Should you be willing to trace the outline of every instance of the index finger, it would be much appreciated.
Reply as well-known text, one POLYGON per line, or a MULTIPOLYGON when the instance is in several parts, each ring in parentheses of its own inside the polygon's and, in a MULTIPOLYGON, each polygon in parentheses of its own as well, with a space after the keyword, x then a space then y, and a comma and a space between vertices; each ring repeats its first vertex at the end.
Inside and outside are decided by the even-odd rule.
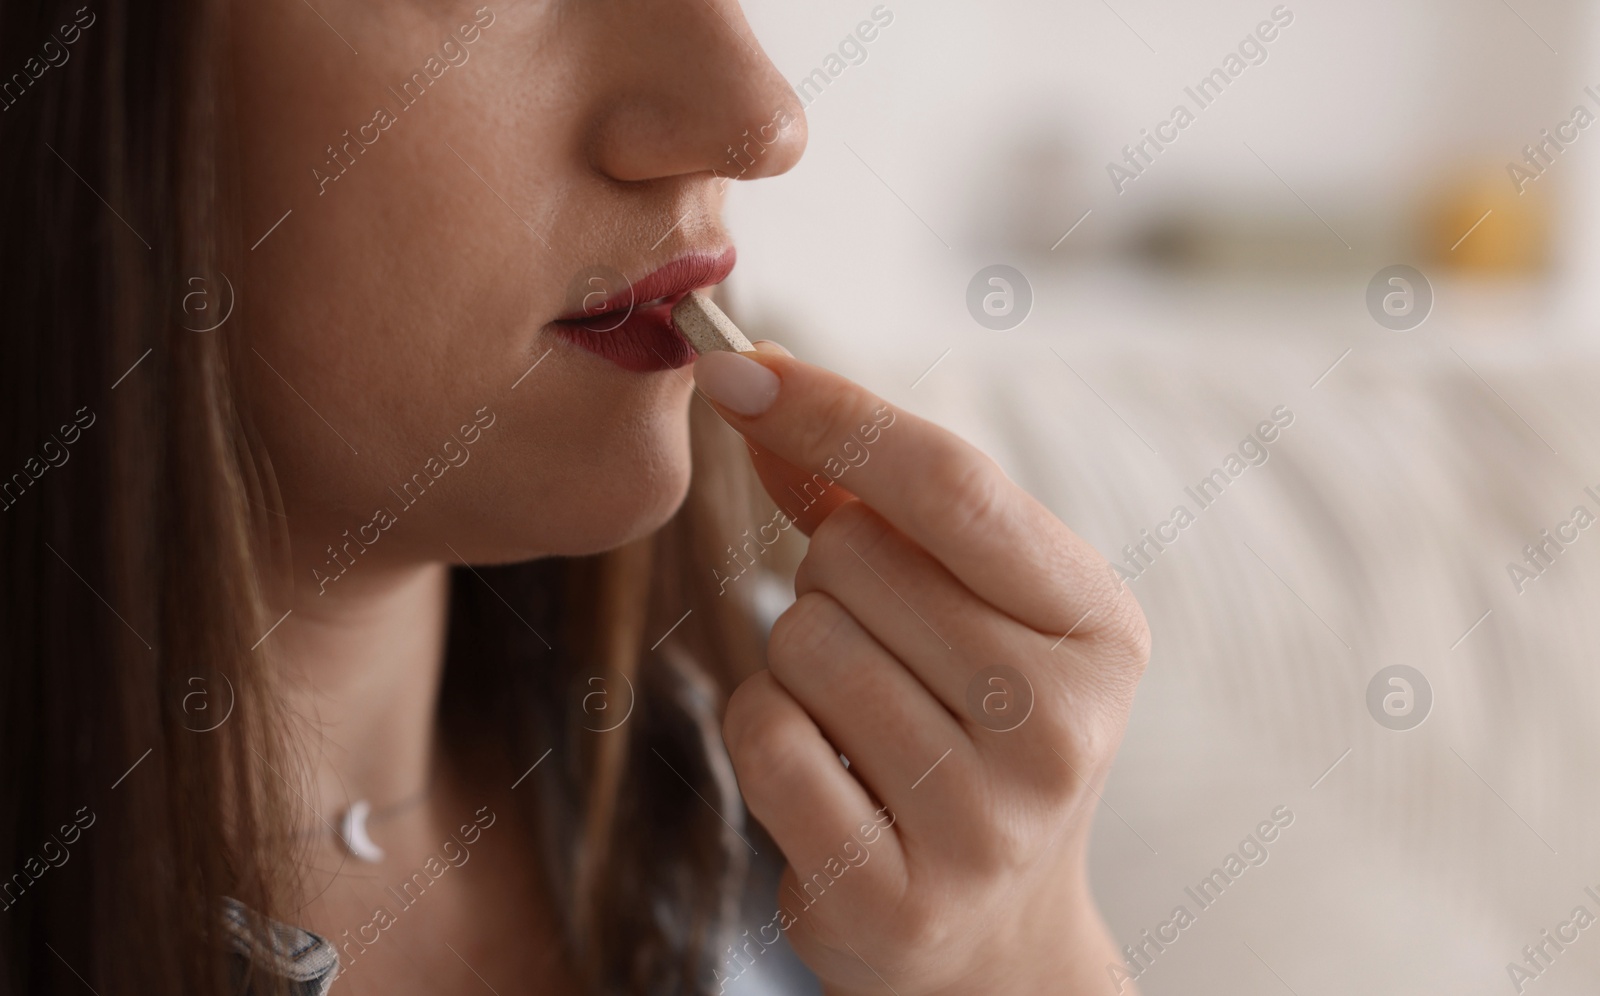
MULTIPOLYGON (((786 355, 756 351, 743 353, 713 352, 700 356, 695 363, 695 380, 730 423, 759 447, 806 473, 822 493, 832 484, 847 488, 937 559, 978 596, 1040 632, 1087 634, 1120 618, 1121 588, 1104 558, 1004 474, 995 461, 948 430, 894 406, 846 378, 786 355), (776 377, 775 393, 763 375, 745 365, 757 365, 776 377), (770 396, 763 411, 750 400, 770 396)), ((793 505, 795 494, 772 493, 780 505, 793 505)))

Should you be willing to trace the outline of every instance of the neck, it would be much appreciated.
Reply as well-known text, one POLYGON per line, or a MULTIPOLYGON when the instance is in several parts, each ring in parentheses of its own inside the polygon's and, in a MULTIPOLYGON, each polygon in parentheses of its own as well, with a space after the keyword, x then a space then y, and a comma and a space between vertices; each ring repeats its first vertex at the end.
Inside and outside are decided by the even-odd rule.
POLYGON ((430 785, 436 749, 435 715, 443 667, 448 601, 448 567, 439 563, 396 565, 368 561, 322 593, 315 584, 296 584, 277 610, 290 612, 271 633, 266 648, 277 665, 294 724, 291 734, 310 766, 310 783, 304 797, 317 812, 304 814, 308 824, 321 825, 317 818, 331 822, 353 801, 365 799, 377 810, 415 797, 430 785))

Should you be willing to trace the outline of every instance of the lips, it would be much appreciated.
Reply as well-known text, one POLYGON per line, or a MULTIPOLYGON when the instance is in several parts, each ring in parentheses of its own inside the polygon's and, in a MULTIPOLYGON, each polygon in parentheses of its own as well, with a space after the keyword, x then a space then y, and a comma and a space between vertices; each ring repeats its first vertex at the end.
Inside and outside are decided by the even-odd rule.
MULTIPOLYGON (((622 289, 567 312, 550 324, 555 335, 633 372, 652 372, 685 366, 696 358, 693 349, 671 322, 671 308, 689 292, 722 282, 735 266, 736 252, 731 246, 719 254, 701 253, 684 255, 622 289)), ((602 279, 588 296, 607 290, 602 279)))

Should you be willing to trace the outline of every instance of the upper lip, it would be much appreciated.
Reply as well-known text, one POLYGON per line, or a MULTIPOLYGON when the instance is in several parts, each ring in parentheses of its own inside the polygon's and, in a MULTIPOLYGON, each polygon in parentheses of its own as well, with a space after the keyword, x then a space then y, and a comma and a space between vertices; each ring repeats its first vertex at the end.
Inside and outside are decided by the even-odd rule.
POLYGON ((732 245, 718 253, 691 253, 677 258, 633 283, 628 288, 609 296, 600 307, 571 311, 558 317, 555 321, 574 321, 592 319, 605 313, 624 310, 658 299, 680 298, 691 291, 720 283, 725 280, 736 264, 736 250, 732 245))

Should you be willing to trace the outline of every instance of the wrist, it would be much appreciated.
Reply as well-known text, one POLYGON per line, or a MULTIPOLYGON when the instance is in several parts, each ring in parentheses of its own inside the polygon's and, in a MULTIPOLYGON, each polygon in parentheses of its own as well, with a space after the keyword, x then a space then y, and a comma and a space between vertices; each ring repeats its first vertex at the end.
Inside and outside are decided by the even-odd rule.
MULTIPOLYGON (((1009 915, 992 918, 990 928, 973 944, 971 964, 959 977, 930 989, 916 991, 918 996, 1013 996, 1017 993, 1051 992, 1069 996, 1080 994, 1139 996, 1136 986, 1128 981, 1119 989, 1110 968, 1124 962, 1092 896, 1081 848, 1070 848, 1054 868, 1042 869, 1027 879, 1027 895, 1010 904, 1009 915)), ((824 984, 824 996, 881 996, 882 988, 850 989, 824 984)), ((902 996, 913 996, 896 985, 902 996)))

